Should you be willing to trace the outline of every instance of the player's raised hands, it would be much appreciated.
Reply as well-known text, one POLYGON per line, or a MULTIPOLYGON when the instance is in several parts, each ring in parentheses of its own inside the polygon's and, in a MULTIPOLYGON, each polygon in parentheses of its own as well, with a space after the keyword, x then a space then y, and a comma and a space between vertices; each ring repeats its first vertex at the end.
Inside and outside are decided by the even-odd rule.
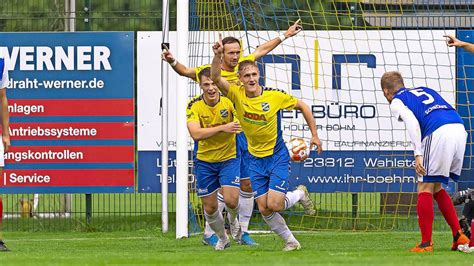
POLYGON ((224 125, 223 126, 223 132, 230 133, 239 133, 243 130, 242 129, 239 123, 235 121, 233 122, 228 123, 224 125))
POLYGON ((287 31, 285 33, 285 38, 289 38, 294 36, 300 32, 303 29, 300 23, 301 23, 301 19, 298 19, 293 25, 289 27, 287 31))
POLYGON ((167 46, 163 44, 163 50, 161 56, 162 60, 163 60, 171 64, 172 63, 176 60, 175 59, 171 52, 169 50, 167 46))
POLYGON ((446 42, 449 47, 460 47, 462 46, 464 42, 461 41, 455 37, 451 35, 443 35, 445 36, 442 36, 446 38, 446 42))
POLYGON ((217 55, 221 55, 223 52, 222 35, 223 34, 219 33, 219 38, 218 42, 217 42, 212 46, 214 54, 217 55))
POLYGON ((313 136, 311 139, 310 146, 310 150, 312 150, 315 145, 317 148, 318 154, 321 154, 323 151, 321 142, 318 136, 313 136))

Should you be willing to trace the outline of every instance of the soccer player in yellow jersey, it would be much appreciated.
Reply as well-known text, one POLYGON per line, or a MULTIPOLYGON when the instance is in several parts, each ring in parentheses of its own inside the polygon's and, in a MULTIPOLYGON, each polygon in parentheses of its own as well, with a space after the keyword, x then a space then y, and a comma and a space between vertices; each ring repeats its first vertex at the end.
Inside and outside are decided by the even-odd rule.
MULTIPOLYGON (((241 45, 239 40, 233 37, 227 37, 222 40, 224 51, 222 59, 220 63, 221 75, 229 82, 236 85, 240 83, 237 73, 237 69, 240 62, 247 60, 255 61, 266 55, 286 39, 294 36, 302 30, 299 19, 284 33, 277 37, 257 47, 252 54, 245 56, 241 56, 241 45)), ((257 243, 247 233, 250 220, 254 206, 254 199, 250 182, 250 177, 248 171, 248 167, 249 155, 247 147, 247 141, 244 134, 237 134, 237 141, 238 155, 241 161, 241 177, 240 186, 241 190, 239 200, 240 204, 239 215, 239 221, 243 234, 241 240, 242 244, 252 245, 257 243)), ((187 67, 177 61, 168 49, 165 49, 162 54, 162 59, 168 62, 179 75, 187 77, 199 82, 199 78, 198 74, 200 70, 206 67, 210 67, 210 65, 205 65, 194 68, 187 67)), ((204 235, 204 241, 209 244, 212 244, 212 238, 210 230, 205 230, 204 235)), ((219 192, 218 198, 220 201, 222 197, 219 192)), ((220 208, 223 208, 223 204, 220 202, 220 208)))
POLYGON ((211 78, 224 95, 225 95, 234 103, 237 115, 248 141, 248 149, 250 153, 250 164, 249 168, 252 188, 254 192, 258 207, 266 222, 274 232, 278 234, 286 242, 284 251, 288 251, 300 249, 300 245, 291 232, 279 212, 289 208, 299 201, 307 211, 314 211, 314 207, 306 189, 298 189, 294 191, 288 192, 289 166, 290 156, 282 138, 280 123, 280 109, 296 109, 301 111, 310 129, 312 135, 311 142, 311 148, 316 144, 318 153, 322 153, 322 146, 317 133, 315 121, 309 108, 305 103, 279 90, 264 88, 258 85, 259 75, 258 67, 254 61, 243 61, 239 64, 238 73, 242 85, 231 84, 221 76, 220 63, 224 52, 221 36, 218 42, 213 46, 214 56, 211 69, 211 78))
POLYGON ((195 160, 194 165, 197 184, 197 193, 202 201, 206 220, 219 239, 215 247, 216 250, 223 250, 229 246, 230 242, 225 230, 222 212, 218 211, 217 192, 221 187, 224 201, 227 209, 231 226, 238 227, 237 221, 240 179, 240 162, 236 157, 236 134, 242 130, 234 116, 235 112, 232 102, 228 99, 221 96, 219 91, 210 78, 210 68, 205 68, 199 73, 200 83, 203 94, 192 99, 189 103, 187 109, 187 126, 191 136, 195 142, 195 160))
MULTIPOLYGON (((242 57, 241 50, 240 41, 233 37, 227 37, 221 40, 224 46, 224 51, 221 63, 220 65, 222 77, 231 82, 235 81, 238 82, 237 69, 239 62, 246 60, 250 60, 255 61, 269 53, 286 39, 294 36, 299 33, 302 29, 300 24, 301 20, 297 20, 293 25, 289 27, 287 31, 279 36, 257 47, 252 54, 242 57)), ((168 62, 179 75, 187 77, 199 82, 198 74, 201 69, 211 65, 204 65, 199 67, 193 68, 188 67, 178 62, 167 48, 162 52, 162 59, 168 62)))

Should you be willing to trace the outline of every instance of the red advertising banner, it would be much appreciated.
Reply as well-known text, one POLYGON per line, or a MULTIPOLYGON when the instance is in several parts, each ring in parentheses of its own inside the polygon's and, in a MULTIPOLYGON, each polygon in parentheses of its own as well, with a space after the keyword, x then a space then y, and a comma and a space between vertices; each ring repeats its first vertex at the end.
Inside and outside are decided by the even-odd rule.
POLYGON ((0 50, 5 52, 4 56, 10 79, 7 89, 7 96, 9 101, 11 149, 5 154, 5 168, 0 184, 0 193, 112 193, 133 192, 135 180, 135 117, 134 94, 134 32, 75 32, 71 33, 4 33, 0 41, 0 50), (44 57, 45 50, 50 57, 44 57))
POLYGON ((133 116, 134 112, 133 99, 50 99, 14 99, 9 101, 9 108, 10 116, 133 116))
POLYGON ((10 124, 10 138, 17 140, 55 140, 59 139, 64 140, 88 140, 93 139, 97 140, 104 139, 129 139, 133 140, 134 132, 134 124, 127 122, 30 122, 18 122, 10 124))
POLYGON ((48 169, 38 169, 40 170, 30 169, 25 170, 6 170, 3 174, 3 185, 6 186, 134 186, 134 180, 130 179, 129 176, 134 174, 134 169, 79 169, 81 170, 73 169, 56 170, 48 169))
POLYGON ((24 146, 12 146, 9 151, 5 155, 5 161, 7 164, 12 163, 89 163, 104 163, 108 162, 119 163, 127 163, 134 160, 134 150, 128 146, 49 146, 36 146, 32 147, 24 146))

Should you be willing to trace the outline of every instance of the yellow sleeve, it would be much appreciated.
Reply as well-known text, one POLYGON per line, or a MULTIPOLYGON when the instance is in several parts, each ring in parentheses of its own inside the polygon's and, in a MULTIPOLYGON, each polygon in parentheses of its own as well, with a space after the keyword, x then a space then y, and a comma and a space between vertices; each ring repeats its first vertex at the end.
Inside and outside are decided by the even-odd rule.
POLYGON ((236 122, 240 123, 240 122, 237 117, 237 113, 233 105, 231 105, 230 108, 230 110, 233 116, 233 120, 231 121, 236 122))
POLYGON ((200 71, 208 67, 212 67, 211 66, 210 64, 204 64, 206 65, 202 65, 193 69, 195 69, 196 79, 196 81, 199 83, 200 82, 199 77, 199 75, 198 77, 200 71))
POLYGON ((248 54, 250 55, 240 57, 239 62, 239 63, 243 61, 249 60, 251 61, 255 61, 255 55, 253 54, 248 54))
POLYGON ((279 96, 281 99, 281 109, 284 109, 291 110, 295 108, 297 103, 298 99, 294 97, 293 96, 283 92, 277 92, 279 96))
POLYGON ((237 95, 240 87, 231 83, 229 83, 229 90, 226 96, 231 102, 235 102, 237 99, 237 95))
POLYGON ((196 108, 194 108, 194 104, 193 106, 187 108, 186 110, 187 122, 200 122, 199 119, 199 117, 196 108))

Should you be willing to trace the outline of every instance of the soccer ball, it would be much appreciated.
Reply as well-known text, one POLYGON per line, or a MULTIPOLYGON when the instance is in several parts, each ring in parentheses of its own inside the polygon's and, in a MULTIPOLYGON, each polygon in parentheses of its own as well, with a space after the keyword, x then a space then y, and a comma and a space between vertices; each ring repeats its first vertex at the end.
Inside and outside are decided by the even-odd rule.
POLYGON ((307 158, 308 158, 310 152, 309 147, 304 139, 299 137, 293 137, 288 143, 288 148, 291 160, 299 162, 299 161, 303 161, 307 158))

